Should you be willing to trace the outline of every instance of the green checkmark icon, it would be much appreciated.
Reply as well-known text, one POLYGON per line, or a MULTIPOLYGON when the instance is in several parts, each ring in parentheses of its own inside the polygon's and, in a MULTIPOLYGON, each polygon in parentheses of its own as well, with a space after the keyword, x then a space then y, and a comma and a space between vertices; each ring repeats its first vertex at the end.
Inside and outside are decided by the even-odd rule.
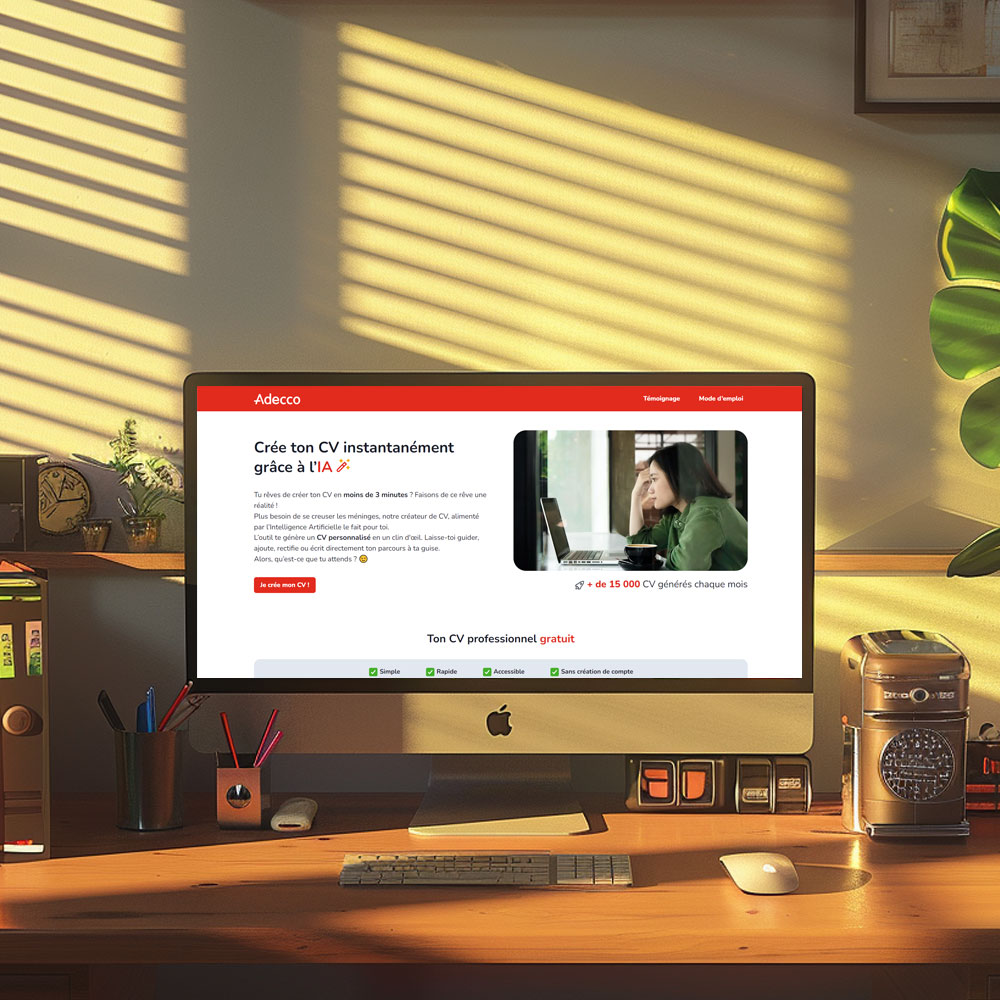
POLYGON ((556 677, 560 675, 560 669, 556 667, 552 667, 550 670, 550 676, 556 677))
POLYGON ((434 676, 435 674, 435 668, 429 667, 427 668, 426 669, 426 676, 434 676))
POLYGON ((492 677, 492 668, 488 667, 483 667, 483 677, 492 677))
POLYGON ((370 668, 369 669, 369 676, 373 677, 378 675, 378 668, 372 667, 370 668))

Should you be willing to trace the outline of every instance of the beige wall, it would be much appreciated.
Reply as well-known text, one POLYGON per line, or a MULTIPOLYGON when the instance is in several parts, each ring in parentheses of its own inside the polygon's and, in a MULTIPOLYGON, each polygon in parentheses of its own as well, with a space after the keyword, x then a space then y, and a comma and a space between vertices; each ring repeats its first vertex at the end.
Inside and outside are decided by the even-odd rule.
MULTIPOLYGON (((4 329, 0 333, 0 449, 98 453, 125 415, 139 415, 146 437, 180 445, 179 381, 189 369, 483 368, 805 369, 818 384, 817 545, 956 546, 976 533, 976 521, 1000 522, 1000 481, 964 456, 957 441, 958 410, 970 390, 937 371, 928 347, 927 308, 941 277, 933 242, 944 199, 968 168, 1000 169, 995 117, 856 117, 852 112, 853 33, 851 0, 584 6, 263 5, 234 0, 169 5, 135 0, 128 32, 88 39, 94 18, 25 0, 25 20, 14 91, 0 95, 9 138, 0 208, 4 329)), ((182 676, 180 586, 157 580, 78 579, 66 572, 64 596, 53 598, 53 655, 64 654, 54 720, 75 742, 86 735, 71 706, 104 685, 143 688, 151 671, 168 688, 182 676)), ((968 614, 970 593, 986 609, 996 582, 832 577, 818 581, 819 775, 830 786, 837 764, 834 654, 845 637, 871 626, 940 628, 973 655, 976 721, 996 716, 987 615, 968 614)), ((73 777, 77 758, 63 750, 56 763, 73 777)))

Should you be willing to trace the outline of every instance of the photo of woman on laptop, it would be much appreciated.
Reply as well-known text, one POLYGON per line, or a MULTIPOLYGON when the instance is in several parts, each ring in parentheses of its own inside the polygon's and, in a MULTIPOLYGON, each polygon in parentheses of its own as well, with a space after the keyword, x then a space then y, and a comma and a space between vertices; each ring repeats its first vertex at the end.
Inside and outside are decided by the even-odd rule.
POLYGON ((730 495, 694 445, 680 441, 660 449, 650 457, 648 468, 639 470, 631 493, 628 543, 655 544, 664 555, 663 568, 667 570, 739 570, 745 566, 747 558, 747 520, 729 502, 730 495), (663 512, 660 520, 651 527, 644 523, 643 500, 651 496, 655 510, 663 512))

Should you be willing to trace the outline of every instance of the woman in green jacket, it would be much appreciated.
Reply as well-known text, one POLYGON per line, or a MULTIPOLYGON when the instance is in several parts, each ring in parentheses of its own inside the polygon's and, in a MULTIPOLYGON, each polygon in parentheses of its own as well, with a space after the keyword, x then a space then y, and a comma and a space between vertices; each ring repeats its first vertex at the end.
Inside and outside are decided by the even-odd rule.
POLYGON ((653 543, 665 553, 665 568, 673 570, 739 570, 745 566, 747 558, 747 521, 728 501, 731 495, 722 485, 697 448, 687 443, 678 443, 659 450, 651 457, 648 469, 639 473, 631 495, 629 543, 653 543), (642 501, 647 492, 653 497, 656 509, 665 511, 659 522, 651 528, 643 525, 642 501))

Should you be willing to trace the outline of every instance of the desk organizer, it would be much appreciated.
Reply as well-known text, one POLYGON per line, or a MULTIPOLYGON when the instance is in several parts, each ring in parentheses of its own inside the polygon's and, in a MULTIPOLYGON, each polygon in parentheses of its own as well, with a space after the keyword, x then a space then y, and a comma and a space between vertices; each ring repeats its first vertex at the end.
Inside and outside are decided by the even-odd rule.
POLYGON ((262 827, 270 807, 270 779, 268 766, 253 767, 254 754, 238 754, 239 768, 231 766, 233 756, 228 753, 217 753, 216 790, 217 820, 221 829, 258 829, 262 827))
POLYGON ((116 825, 123 829, 142 831, 175 829, 182 826, 182 746, 179 732, 129 732, 116 730, 114 734, 116 770, 116 825))

